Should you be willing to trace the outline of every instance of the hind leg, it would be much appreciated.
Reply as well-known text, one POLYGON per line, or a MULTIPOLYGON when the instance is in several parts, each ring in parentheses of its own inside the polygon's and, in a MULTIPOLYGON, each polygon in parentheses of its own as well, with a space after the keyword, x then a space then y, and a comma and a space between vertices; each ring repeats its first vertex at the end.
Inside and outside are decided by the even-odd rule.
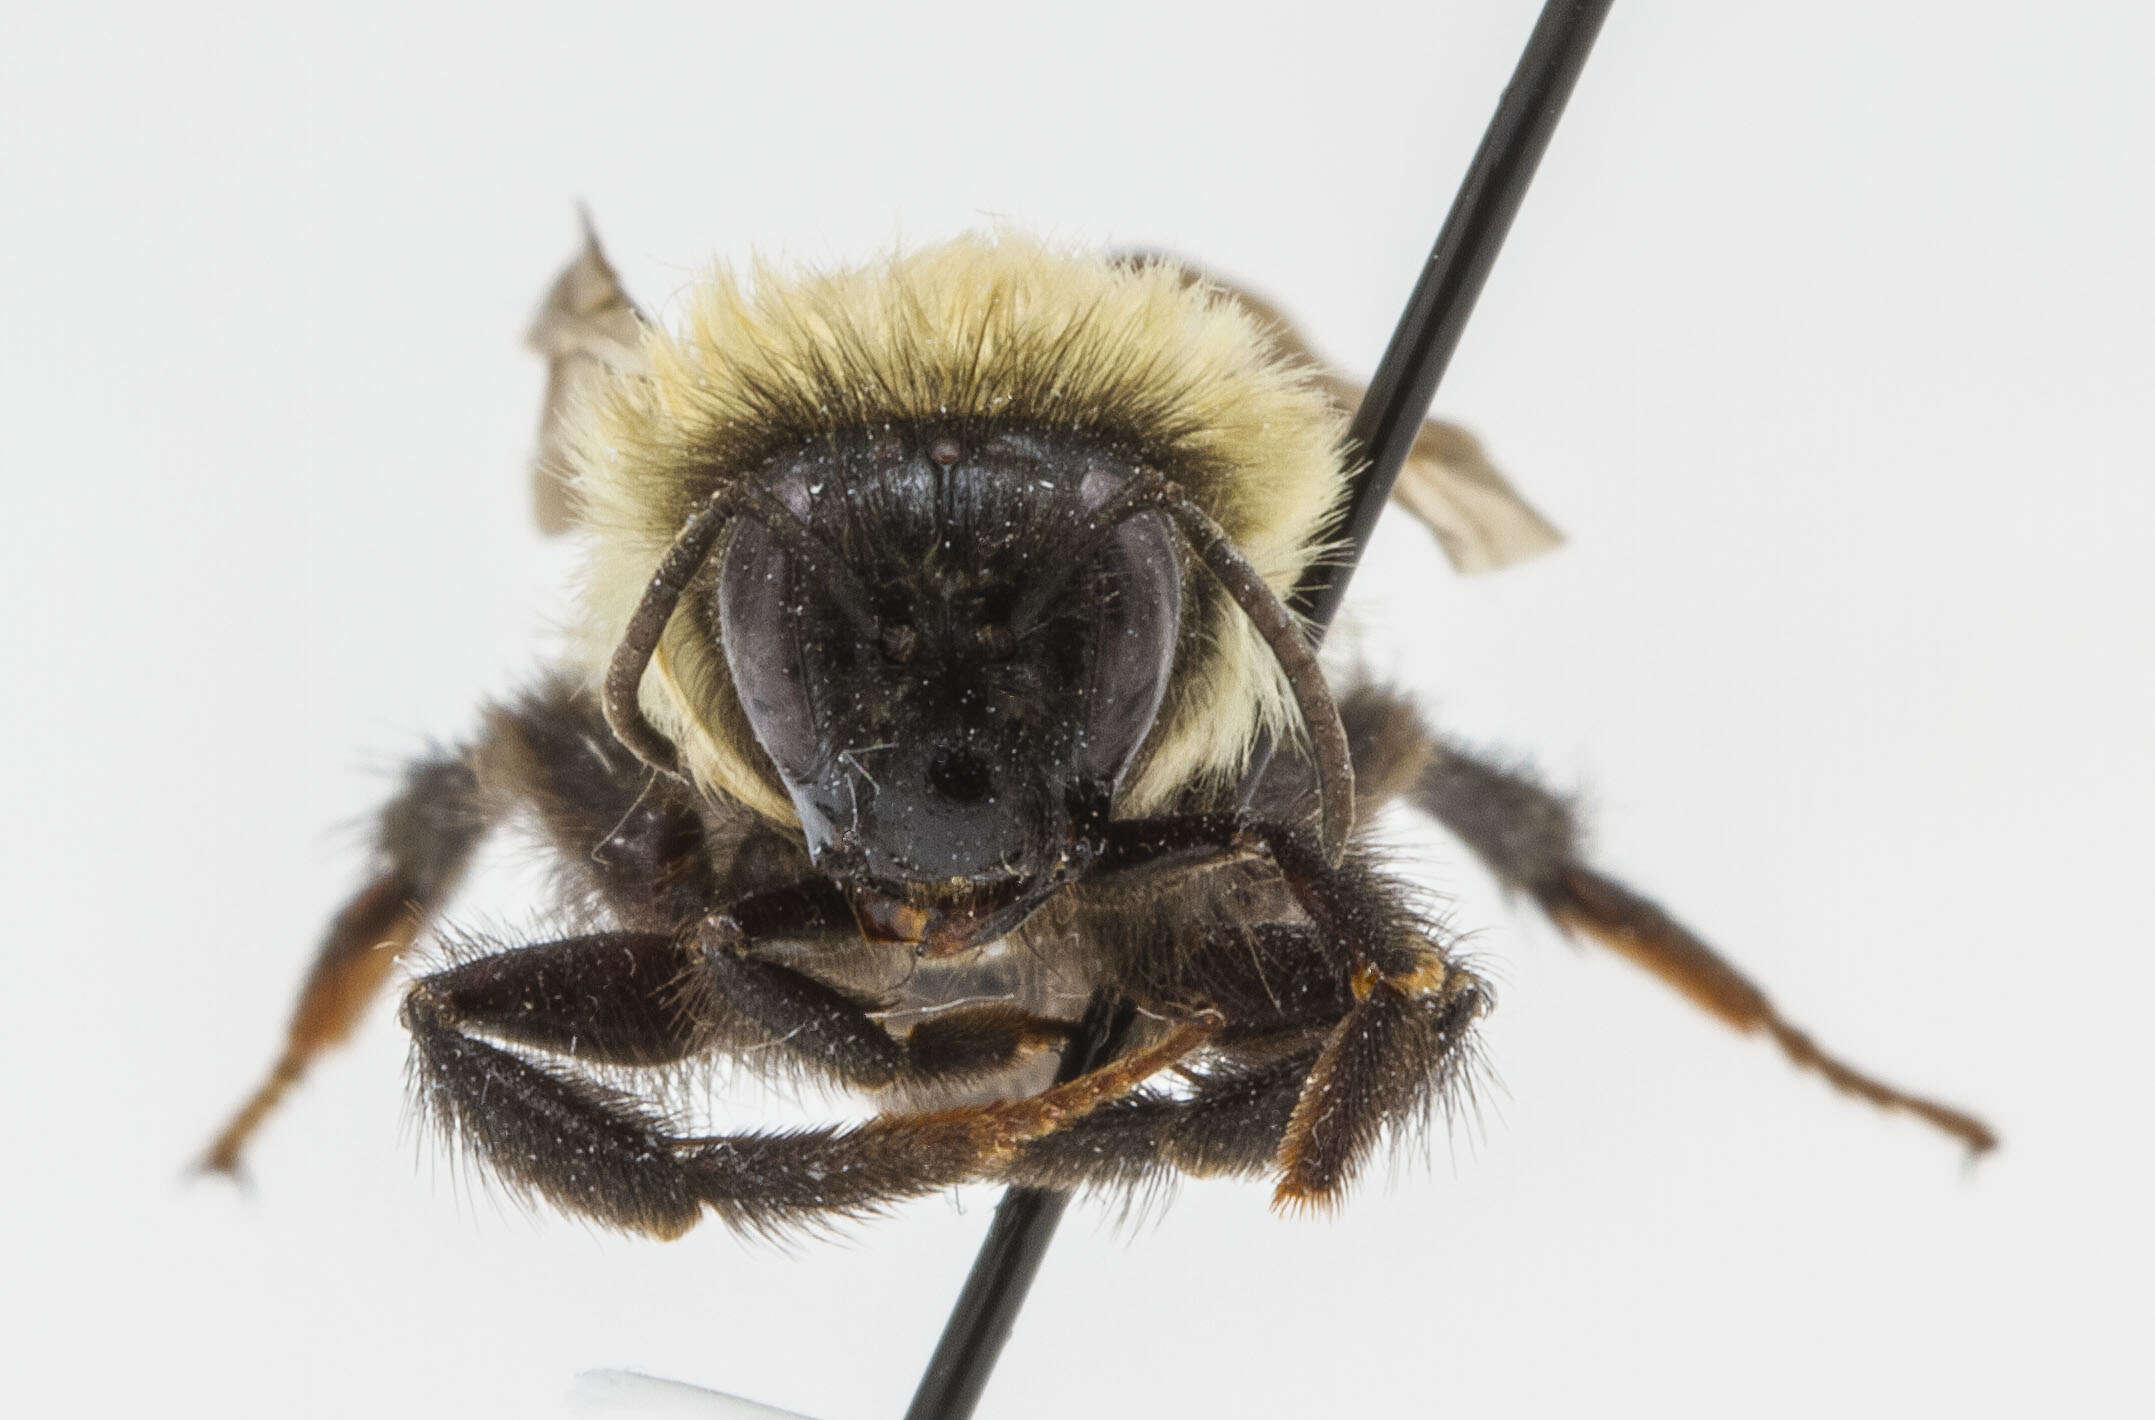
POLYGON ((664 929, 704 911, 712 888, 704 825, 682 795, 650 782, 649 774, 611 739, 592 701, 565 681, 549 680, 511 704, 490 708, 473 743, 416 759, 376 820, 373 874, 330 921, 290 1016, 283 1047, 261 1083, 233 1114, 199 1161, 203 1170, 236 1175, 252 1136, 317 1058, 346 1039, 403 954, 441 911, 487 830, 512 808, 530 809, 557 848, 580 894, 625 925, 664 929))
POLYGON ((1433 733, 1404 699, 1372 688, 1348 695, 1340 704, 1358 758, 1387 766, 1386 781, 1466 843, 1508 889, 1528 896, 1560 927, 1599 942, 1652 973, 1700 1007, 1741 1032, 1766 1034, 1799 1066, 1816 1070, 1837 1088, 1882 1107, 1921 1118, 1979 1154, 1995 1146, 1997 1136, 1982 1121, 1964 1111, 1895 1087, 1824 1051, 1809 1034, 1780 1014, 1763 991, 1727 959, 1649 898, 1594 868, 1586 859, 1572 806, 1523 770, 1501 767, 1433 733))
POLYGON ((246 1144, 277 1104, 322 1053, 345 1040, 397 961, 454 888, 491 818, 481 802, 476 779, 462 754, 450 753, 426 756, 408 767, 401 789, 380 812, 376 832, 377 868, 367 882, 333 918, 318 948, 287 1026, 283 1047, 264 1079, 228 1120, 198 1162, 204 1171, 237 1175, 246 1144))

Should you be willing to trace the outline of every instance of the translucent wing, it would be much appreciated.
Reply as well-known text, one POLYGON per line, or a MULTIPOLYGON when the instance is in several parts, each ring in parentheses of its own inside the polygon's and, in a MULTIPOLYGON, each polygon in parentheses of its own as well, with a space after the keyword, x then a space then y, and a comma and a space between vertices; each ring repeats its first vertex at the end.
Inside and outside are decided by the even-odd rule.
MULTIPOLYGON (((1459 425, 1432 419, 1424 423, 1392 492, 1392 500, 1426 524, 1452 563, 1462 574, 1489 571, 1548 552, 1563 543, 1563 534, 1521 496, 1487 457, 1477 437, 1459 425)), ((1350 408, 1361 399, 1362 387, 1341 379, 1332 382, 1350 408)))
MULTIPOLYGON (((1489 571, 1545 553, 1562 543, 1563 535, 1518 493, 1487 456, 1478 440, 1462 426, 1434 419, 1424 423, 1392 492, 1392 500, 1422 522, 1434 535, 1453 566, 1463 574, 1489 571)), ((1185 263, 1180 263, 1193 279, 1204 281, 1237 300, 1271 329, 1279 346, 1319 371, 1322 384, 1349 413, 1360 403, 1365 388, 1319 357, 1297 326, 1267 299, 1242 286, 1185 263)))
POLYGON ((535 517, 543 533, 558 534, 572 525, 565 454, 561 439, 563 419, 601 377, 610 372, 642 372, 647 366, 642 344, 646 318, 623 291, 616 272, 608 262, 586 215, 583 246, 551 286, 526 335, 527 344, 549 362, 549 379, 541 415, 538 445, 532 464, 535 517))

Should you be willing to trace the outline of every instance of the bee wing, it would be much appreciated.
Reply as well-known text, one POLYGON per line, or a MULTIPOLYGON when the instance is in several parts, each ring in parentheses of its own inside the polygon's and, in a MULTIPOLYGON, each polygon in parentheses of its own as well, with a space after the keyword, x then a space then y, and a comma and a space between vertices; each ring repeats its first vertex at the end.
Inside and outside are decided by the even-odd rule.
MULTIPOLYGON (((1562 543, 1564 535, 1514 489, 1472 434, 1459 425, 1435 419, 1425 421, 1392 491, 1391 500, 1426 525, 1456 569, 1464 574, 1490 571, 1548 552, 1562 543)), ((1366 389, 1320 358, 1296 325, 1277 307, 1254 291, 1182 262, 1191 279, 1212 285, 1244 306, 1271 330, 1280 349, 1319 372, 1321 384, 1345 412, 1353 413, 1366 389)))
MULTIPOLYGON (((1479 440, 1461 425, 1433 419, 1423 422, 1390 497, 1427 526, 1457 570, 1465 574, 1490 571, 1546 553, 1563 543, 1564 535, 1518 493, 1487 456, 1479 440)), ((1361 401, 1364 387, 1336 378, 1329 382, 1350 412, 1361 401)))
POLYGON ((572 526, 566 453, 562 433, 566 417, 608 373, 644 373, 649 367, 642 345, 647 318, 626 295, 585 214, 581 249, 553 282, 526 334, 526 344, 548 361, 549 372, 532 471, 535 517, 542 532, 556 535, 572 526))

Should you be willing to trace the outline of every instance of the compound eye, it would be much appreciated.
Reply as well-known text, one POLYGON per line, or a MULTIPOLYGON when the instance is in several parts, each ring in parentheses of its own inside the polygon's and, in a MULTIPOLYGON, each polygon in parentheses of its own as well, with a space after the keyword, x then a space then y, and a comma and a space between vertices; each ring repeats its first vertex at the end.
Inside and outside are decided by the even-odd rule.
POLYGON ((1100 589, 1096 653, 1087 696, 1080 768, 1112 784, 1119 781, 1128 761, 1151 728, 1163 698, 1180 633, 1181 567, 1172 538, 1159 514, 1146 511, 1118 525, 1104 554, 1105 566, 1096 584, 1100 589))
POLYGON ((717 599, 723 649, 733 683, 758 741, 790 783, 803 783, 812 777, 818 758, 819 725, 808 689, 804 658, 810 648, 804 643, 813 621, 799 604, 791 561, 768 530, 752 519, 739 520, 721 562, 717 599))

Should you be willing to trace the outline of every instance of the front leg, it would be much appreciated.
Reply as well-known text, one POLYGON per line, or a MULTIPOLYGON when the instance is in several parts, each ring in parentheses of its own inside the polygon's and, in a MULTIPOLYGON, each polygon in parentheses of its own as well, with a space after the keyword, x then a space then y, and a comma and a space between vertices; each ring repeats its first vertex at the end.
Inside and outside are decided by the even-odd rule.
POLYGON ((1436 927, 1413 911, 1400 886, 1351 852, 1336 866, 1327 863, 1317 843, 1301 830, 1242 814, 1208 814, 1113 824, 1097 869, 1106 875, 1129 876, 1238 857, 1267 856, 1311 922, 1314 954, 1340 972, 1346 1005, 1308 1066, 1277 1144, 1275 1207, 1293 1209, 1334 1205, 1389 1123, 1419 1115, 1441 1099, 1471 1056, 1471 1027, 1491 1000, 1485 983, 1446 956, 1436 927))
POLYGON ((197 1164, 203 1171, 238 1176, 245 1149, 266 1118, 319 1057, 348 1037, 366 1006, 454 888, 495 814, 463 754, 451 751, 418 759, 407 768, 400 791, 379 811, 376 832, 377 871, 335 916, 325 933, 290 1016, 282 1048, 263 1080, 235 1111, 197 1164))
MULTIPOLYGON (((693 1053, 715 1022, 680 1009, 682 973, 699 970, 661 939, 612 933, 501 954, 427 977, 411 989, 402 1016, 414 1040, 414 1076, 421 1106, 514 1188, 544 1197, 564 1210, 631 1231, 668 1239, 688 1229, 708 1207, 737 1229, 771 1232, 845 1218, 996 1172, 1023 1144, 1067 1125, 1203 1045, 1218 1029, 1217 1017, 1183 1023, 1152 1047, 1035 1096, 956 1109, 884 1116, 855 1127, 716 1137, 685 1136, 659 1109, 620 1090, 522 1057, 484 1036, 563 1051, 583 1060, 652 1065, 693 1053)), ((838 1038, 835 1014, 819 1024, 825 1041, 838 1038)))
POLYGON ((878 1090, 899 1084, 946 1084, 990 1074, 1067 1038, 1067 1026, 1005 1007, 985 1006, 945 1012, 896 1037, 861 1002, 815 977, 758 956, 771 942, 813 939, 853 929, 843 899, 829 883, 816 880, 753 896, 679 934, 613 931, 496 952, 428 975, 410 993, 440 1019, 510 1043, 598 1064, 656 1068, 708 1052, 772 1054, 801 1071, 855 1089, 878 1090))

